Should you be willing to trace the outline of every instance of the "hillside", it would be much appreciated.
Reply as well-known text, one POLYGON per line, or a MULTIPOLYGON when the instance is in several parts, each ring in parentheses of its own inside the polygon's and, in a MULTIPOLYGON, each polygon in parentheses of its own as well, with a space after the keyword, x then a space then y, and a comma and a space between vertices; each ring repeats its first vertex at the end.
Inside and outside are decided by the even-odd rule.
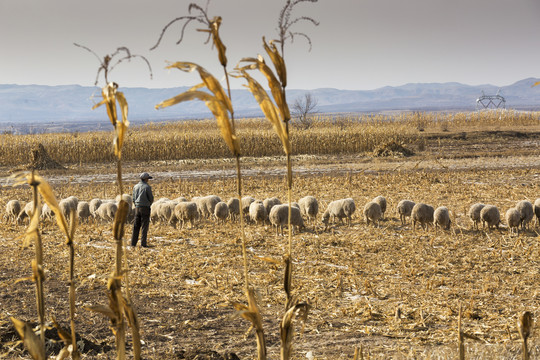
MULTIPOLYGON (((294 89, 288 90, 288 98, 290 105, 297 98, 309 91, 318 99, 318 110, 323 113, 362 112, 377 112, 395 110, 434 111, 475 110, 476 100, 483 93, 490 95, 500 92, 506 99, 507 108, 526 110, 540 110, 540 87, 530 87, 540 79, 528 78, 507 86, 481 85, 474 86, 457 83, 416 83, 393 87, 389 86, 373 90, 342 90, 327 88, 308 90, 294 89)), ((0 84, 0 125, 2 129, 17 127, 53 128, 71 124, 71 128, 89 126, 93 128, 108 125, 108 121, 102 109, 91 111, 92 105, 100 100, 100 90, 96 87, 85 87, 77 85, 56 86, 0 84)), ((184 119, 206 118, 211 115, 202 102, 194 101, 183 103, 167 109, 155 110, 155 104, 185 91, 188 87, 166 89, 122 88, 128 100, 130 121, 136 123, 184 119)), ((248 90, 233 90, 232 95, 236 116, 241 117, 254 117, 263 115, 248 90)))

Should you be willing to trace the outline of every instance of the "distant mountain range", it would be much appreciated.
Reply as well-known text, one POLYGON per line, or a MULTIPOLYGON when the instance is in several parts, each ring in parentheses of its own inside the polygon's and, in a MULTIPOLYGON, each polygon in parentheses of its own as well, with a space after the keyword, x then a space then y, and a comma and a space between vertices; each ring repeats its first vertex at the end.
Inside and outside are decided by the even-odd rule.
MULTIPOLYGON (((413 83, 395 87, 389 86, 373 90, 342 90, 327 88, 309 90, 291 89, 287 91, 289 105, 309 91, 318 101, 318 113, 353 113, 357 112, 374 113, 389 111, 445 111, 476 110, 476 101, 482 94, 494 96, 497 92, 505 98, 507 108, 522 110, 540 110, 540 87, 531 87, 539 78, 527 78, 508 86, 483 85, 473 86, 457 83, 413 83)), ((77 85, 56 86, 0 84, 0 130, 24 128, 21 132, 28 132, 29 126, 34 131, 69 129, 74 130, 95 129, 109 124, 104 107, 91 111, 92 106, 101 99, 100 89, 96 87, 85 87, 77 85)), ((208 118, 212 115, 201 101, 191 101, 161 110, 155 110, 155 104, 186 91, 188 87, 160 89, 136 88, 122 88, 129 104, 129 118, 132 123, 208 118)), ((246 90, 232 90, 232 96, 236 117, 256 117, 263 115, 250 93, 246 90)))

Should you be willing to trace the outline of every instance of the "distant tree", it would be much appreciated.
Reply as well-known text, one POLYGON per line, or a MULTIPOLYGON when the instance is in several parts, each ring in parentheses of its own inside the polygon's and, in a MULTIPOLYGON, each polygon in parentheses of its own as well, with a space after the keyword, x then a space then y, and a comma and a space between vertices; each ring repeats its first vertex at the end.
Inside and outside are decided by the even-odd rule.
POLYGON ((297 122, 302 128, 306 129, 310 128, 313 124, 313 119, 311 115, 317 112, 318 99, 311 94, 312 93, 306 92, 303 96, 296 99, 292 106, 292 111, 293 115, 297 118, 297 122))

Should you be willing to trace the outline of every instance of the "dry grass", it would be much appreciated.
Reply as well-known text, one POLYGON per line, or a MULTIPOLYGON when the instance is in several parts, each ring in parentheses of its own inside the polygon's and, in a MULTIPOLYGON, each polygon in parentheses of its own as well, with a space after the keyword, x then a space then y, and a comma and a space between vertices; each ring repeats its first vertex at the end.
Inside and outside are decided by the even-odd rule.
MULTIPOLYGON (((473 232, 465 213, 471 203, 481 201, 496 205, 504 211, 520 199, 535 199, 540 192, 537 180, 540 170, 530 169, 407 171, 311 176, 297 176, 294 189, 295 199, 308 194, 316 196, 324 207, 331 200, 352 195, 359 208, 376 195, 383 194, 389 202, 388 218, 379 229, 365 225, 357 212, 352 228, 337 226, 327 233, 303 232, 295 237, 295 288, 311 301, 312 309, 304 335, 295 342, 293 359, 302 359, 309 350, 317 359, 351 359, 357 346, 362 345, 364 358, 379 359, 395 358, 444 359, 457 357, 457 323, 459 307, 463 306, 463 330, 481 341, 466 339, 466 359, 517 359, 521 357, 521 342, 516 323, 518 316, 526 310, 536 314, 540 301, 537 289, 539 248, 536 229, 511 238, 506 230, 487 232, 473 232), (410 226, 402 227, 393 209, 403 197, 451 209, 455 226, 448 232, 412 232, 410 226), (400 319, 395 315, 399 307, 400 319)), ((157 247, 146 251, 133 250, 128 254, 133 301, 138 310, 143 331, 143 358, 177 359, 182 350, 233 352, 243 359, 255 356, 254 337, 243 338, 245 327, 241 320, 229 320, 234 311, 227 302, 231 299, 243 300, 242 263, 236 223, 218 227, 211 221, 204 221, 193 230, 178 230, 162 225, 151 226, 149 242, 157 247)), ((250 225, 247 230, 250 264, 250 282, 258 291, 264 327, 268 329, 268 355, 273 358, 279 355, 278 320, 286 296, 282 290, 283 267, 267 259, 281 261, 287 239, 275 236, 272 228, 250 225)), ((30 283, 13 284, 16 279, 27 276, 32 249, 22 249, 14 238, 21 233, 21 227, 10 225, 2 229, 0 259, 5 269, 0 284, 3 311, 0 323, 2 341, 5 345, 16 338, 6 325, 8 314, 29 320, 36 318, 30 283)), ((78 306, 106 301, 104 287, 113 257, 110 225, 83 225, 79 228, 77 290, 78 306)), ((46 271, 47 308, 64 324, 68 306, 63 285, 67 280, 66 248, 61 246, 63 236, 52 224, 44 226, 44 264, 46 271)), ((156 197, 194 196, 213 193, 227 199, 235 195, 236 183, 234 177, 215 180, 156 181, 153 186, 156 197)), ((87 344, 86 358, 109 359, 113 342, 106 318, 85 312, 77 320, 77 331, 87 344), (98 355, 88 352, 89 348, 102 349, 106 354, 98 355)), ((245 194, 260 198, 275 196, 286 199, 282 177, 245 178, 245 194)), ((115 191, 114 184, 55 185, 57 192, 78 196, 83 200, 115 191)), ((0 208, 11 198, 29 199, 27 189, 4 188, 0 201, 0 208)), ((538 339, 534 335, 528 340, 532 359, 540 355, 538 339)), ((9 351, 9 346, 2 346, 2 354, 9 351)))
MULTIPOLYGON (((428 113, 424 114, 412 113, 390 116, 376 115, 320 116, 315 119, 314 126, 307 130, 296 130, 293 123, 290 138, 293 154, 329 155, 334 154, 356 154, 362 152, 370 152, 380 146, 394 141, 409 146, 420 144, 433 133, 449 134, 461 131, 488 130, 507 130, 540 125, 540 113, 498 112, 443 114, 428 113)), ((127 136, 122 155, 125 161, 140 161, 231 158, 232 156, 213 120, 202 120, 148 125, 131 128, 127 136)), ((52 158, 63 164, 89 164, 115 161, 112 145, 112 136, 110 132, 92 132, 88 133, 72 133, 33 135, 0 135, 0 165, 18 166, 30 163, 30 149, 35 148, 38 143, 42 143, 52 158)), ((241 119, 236 121, 236 132, 239 138, 243 156, 277 156, 283 154, 283 147, 269 122, 263 119, 241 119)))

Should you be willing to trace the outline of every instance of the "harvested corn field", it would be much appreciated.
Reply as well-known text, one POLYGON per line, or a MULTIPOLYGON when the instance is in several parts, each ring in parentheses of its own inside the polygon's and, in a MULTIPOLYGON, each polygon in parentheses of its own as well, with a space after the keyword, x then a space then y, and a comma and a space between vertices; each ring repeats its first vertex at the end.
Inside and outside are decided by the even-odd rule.
MULTIPOLYGON (((458 357, 458 323, 460 316, 467 359, 520 359, 523 351, 516 321, 523 312, 530 311, 536 321, 540 303, 538 270, 540 255, 538 227, 534 224, 512 236, 503 220, 498 229, 473 230, 467 212, 471 204, 480 202, 497 206, 502 214, 521 200, 533 201, 540 196, 539 136, 533 125, 512 132, 495 129, 468 131, 422 131, 410 146, 415 154, 407 157, 375 157, 371 150, 347 155, 306 155, 293 157, 294 178, 293 201, 310 194, 319 200, 318 222, 293 236, 293 293, 311 305, 303 333, 298 322, 293 343, 293 359, 352 359, 361 353, 364 359, 449 359, 458 357), (398 201, 405 199, 449 208, 452 224, 449 231, 413 230, 410 221, 403 226, 396 211, 398 201), (336 222, 326 232, 320 218, 330 201, 351 197, 357 203, 351 227, 336 222), (378 194, 385 197, 389 206, 379 227, 366 224, 360 209, 378 194)), ((232 303, 244 301, 242 256, 238 222, 219 223, 211 218, 202 218, 191 228, 180 229, 159 221, 149 227, 149 249, 128 248, 125 284, 129 284, 132 302, 140 321, 143 359, 254 359, 257 345, 249 323, 237 315, 232 303)), ((107 302, 106 285, 114 264, 114 244, 110 222, 80 223, 75 235, 76 325, 82 359, 115 359, 115 339, 108 318, 87 309, 107 302)), ((30 278, 34 247, 23 248, 21 238, 26 226, 5 220, 0 233, 0 295, 2 310, 0 321, 0 350, 5 358, 28 358, 10 321, 11 316, 37 325, 35 287, 30 278)), ((143 170, 155 175, 151 185, 156 199, 216 195, 225 201, 237 195, 233 163, 226 159, 178 161, 158 159, 141 163, 131 161, 124 164, 125 187, 130 190, 143 170)), ((279 326, 286 298, 283 288, 283 260, 288 238, 276 235, 271 225, 246 225, 250 285, 256 289, 270 359, 279 357, 280 343, 279 326)), ((52 222, 42 222, 45 305, 48 323, 52 315, 65 328, 69 328, 68 275, 68 251, 63 235, 52 222)), ((43 171, 58 198, 76 197, 80 200, 115 198, 115 165, 75 163, 62 170, 43 171)), ((281 157, 245 158, 244 194, 259 199, 276 197, 287 203, 284 162, 281 157)), ((3 177, 0 210, 11 199, 30 202, 33 193, 28 186, 11 186, 11 180, 3 177)), ((54 328, 46 332, 49 356, 61 351, 54 328)), ((535 332, 528 341, 532 359, 540 356, 540 343, 535 332)), ((125 238, 132 232, 128 225, 125 238)))

